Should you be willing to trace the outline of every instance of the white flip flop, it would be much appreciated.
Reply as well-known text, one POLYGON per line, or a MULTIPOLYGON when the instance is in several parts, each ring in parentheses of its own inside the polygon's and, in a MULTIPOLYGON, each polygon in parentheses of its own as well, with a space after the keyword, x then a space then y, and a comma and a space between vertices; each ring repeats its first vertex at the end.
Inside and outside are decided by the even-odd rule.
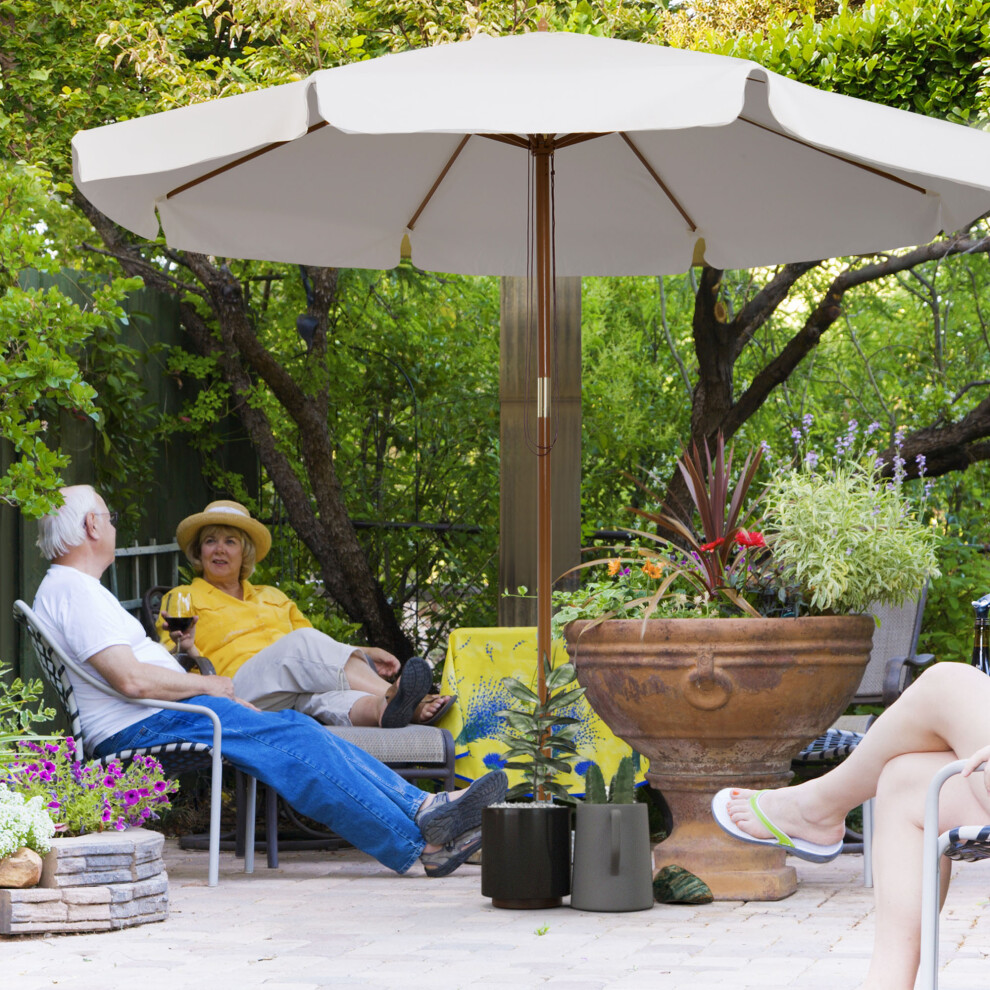
POLYGON ((749 802, 754 812, 766 828, 773 834, 774 838, 757 838, 746 833, 729 818, 727 804, 732 799, 735 788, 723 788, 712 798, 712 812, 716 822, 726 833, 735 838, 748 843, 780 848, 792 855, 810 862, 819 863, 829 862, 841 854, 843 845, 841 840, 829 845, 824 845, 801 839, 792 839, 773 824, 759 805, 759 797, 767 791, 758 791, 749 798, 749 802))

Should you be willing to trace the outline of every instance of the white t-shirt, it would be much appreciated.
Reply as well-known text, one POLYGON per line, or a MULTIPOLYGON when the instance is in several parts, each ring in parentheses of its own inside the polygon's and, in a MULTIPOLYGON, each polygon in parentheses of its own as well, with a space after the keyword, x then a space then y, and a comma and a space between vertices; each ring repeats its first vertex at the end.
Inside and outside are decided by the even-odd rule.
MULTIPOLYGON (((182 668, 164 647, 148 638, 138 620, 128 613, 110 591, 95 578, 73 567, 52 564, 41 583, 34 601, 34 610, 51 638, 67 655, 103 683, 108 683, 87 663, 91 657, 109 647, 123 645, 131 648, 138 661, 181 672, 182 668)), ((126 727, 158 712, 159 708, 134 705, 105 694, 68 671, 80 714, 86 746, 91 751, 105 739, 126 727)))

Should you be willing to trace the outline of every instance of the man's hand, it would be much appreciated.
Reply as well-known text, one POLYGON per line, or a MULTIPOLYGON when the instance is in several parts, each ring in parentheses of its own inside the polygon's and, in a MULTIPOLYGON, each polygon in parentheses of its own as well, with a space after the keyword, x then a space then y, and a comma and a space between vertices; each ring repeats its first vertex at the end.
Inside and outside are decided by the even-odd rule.
POLYGON ((199 675, 198 680, 199 689, 195 693, 218 697, 225 697, 231 700, 238 700, 234 694, 233 683, 232 679, 224 676, 215 675, 199 675))
POLYGON ((199 680, 205 689, 198 692, 199 693, 217 697, 225 697, 243 706, 255 711, 261 711, 253 704, 235 695, 232 679, 221 675, 202 675, 199 680))

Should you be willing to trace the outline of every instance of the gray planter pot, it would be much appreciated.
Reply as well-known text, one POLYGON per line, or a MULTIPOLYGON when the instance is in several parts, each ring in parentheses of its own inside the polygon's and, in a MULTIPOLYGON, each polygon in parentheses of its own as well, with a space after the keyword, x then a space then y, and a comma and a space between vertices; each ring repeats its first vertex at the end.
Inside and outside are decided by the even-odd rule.
POLYGON ((577 807, 576 814, 575 839, 571 907, 581 910, 611 912, 646 910, 653 907, 652 866, 647 806, 643 804, 584 804, 577 807))

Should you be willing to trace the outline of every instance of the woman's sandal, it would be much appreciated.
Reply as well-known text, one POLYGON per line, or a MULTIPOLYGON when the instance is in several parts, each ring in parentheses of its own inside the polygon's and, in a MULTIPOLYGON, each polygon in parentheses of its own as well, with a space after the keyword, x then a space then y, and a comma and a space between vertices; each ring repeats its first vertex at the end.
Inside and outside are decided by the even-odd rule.
POLYGON ((456 699, 452 696, 435 694, 427 694, 417 707, 412 720, 413 724, 425 725, 430 726, 434 725, 451 709, 456 699), (420 715, 421 710, 427 705, 440 698, 444 698, 443 702, 436 712, 427 718, 422 718, 420 715))
POLYGON ((387 702, 382 712, 380 724, 384 728, 400 728, 410 724, 417 707, 430 690, 432 683, 432 669, 425 659, 418 657, 411 657, 403 666, 399 679, 386 693, 387 702))

